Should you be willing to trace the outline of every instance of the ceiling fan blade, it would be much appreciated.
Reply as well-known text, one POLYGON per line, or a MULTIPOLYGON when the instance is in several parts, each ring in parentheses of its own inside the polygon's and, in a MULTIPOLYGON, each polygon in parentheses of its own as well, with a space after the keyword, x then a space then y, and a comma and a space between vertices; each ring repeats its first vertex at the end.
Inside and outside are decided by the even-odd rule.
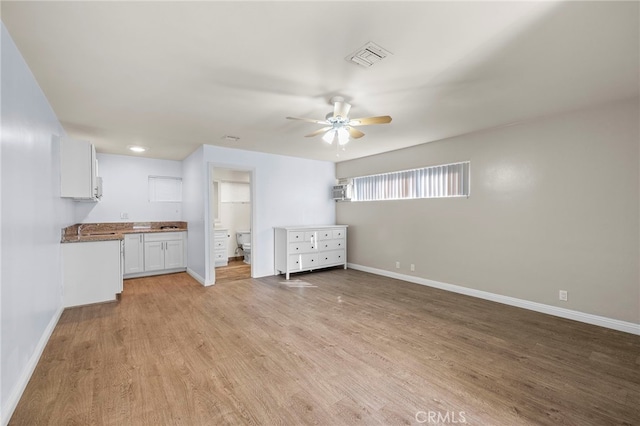
POLYGON ((312 137, 320 135, 324 133, 333 128, 332 126, 328 126, 330 127, 325 127, 315 131, 307 135, 304 136, 306 137, 312 137))
POLYGON ((335 117, 339 116, 344 118, 348 117, 348 116, 351 106, 350 104, 342 101, 336 101, 334 104, 334 112, 333 116, 335 117))
POLYGON ((286 117, 286 119, 297 120, 314 123, 319 124, 328 124, 330 123, 325 120, 319 120, 307 118, 293 117, 286 117))
POLYGON ((370 117, 354 119, 350 120, 348 124, 351 126, 372 125, 373 124, 385 124, 391 122, 392 118, 389 116, 379 116, 375 117, 370 117))
POLYGON ((346 129, 349 133, 350 137, 355 139, 360 138, 365 135, 364 134, 364 133, 358 130, 351 127, 346 127, 346 129))

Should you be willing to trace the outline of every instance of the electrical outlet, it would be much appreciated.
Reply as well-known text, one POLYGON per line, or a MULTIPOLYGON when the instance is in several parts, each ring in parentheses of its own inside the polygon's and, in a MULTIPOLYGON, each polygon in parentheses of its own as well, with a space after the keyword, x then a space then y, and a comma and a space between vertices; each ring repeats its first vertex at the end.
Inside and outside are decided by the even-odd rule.
POLYGON ((564 301, 568 301, 568 291, 564 290, 560 290, 559 293, 559 300, 564 301))
POLYGON ((410 267, 410 271, 414 272, 415 270, 415 264, 411 264, 410 267))
POLYGON ((128 218, 128 213, 124 212, 123 211, 120 215, 120 218, 123 219, 128 219, 129 217, 128 218))
POLYGON ((399 269, 400 267, 400 262, 398 261, 396 261, 396 269, 399 269))

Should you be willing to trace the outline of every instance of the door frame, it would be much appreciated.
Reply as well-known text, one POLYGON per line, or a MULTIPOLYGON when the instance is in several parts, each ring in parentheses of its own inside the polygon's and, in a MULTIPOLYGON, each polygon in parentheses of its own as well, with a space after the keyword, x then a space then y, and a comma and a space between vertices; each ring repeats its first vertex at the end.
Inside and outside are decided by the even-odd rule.
POLYGON ((251 276, 253 279, 255 271, 254 268, 256 256, 257 240, 256 231, 255 233, 257 215, 255 191, 255 168, 236 164, 229 163, 207 162, 207 202, 205 211, 208 212, 205 219, 206 229, 206 247, 208 247, 205 265, 210 277, 209 281, 213 286, 216 280, 215 271, 215 263, 212 259, 214 240, 213 234, 214 224, 213 212, 210 207, 213 199, 213 184, 214 172, 216 168, 225 169, 249 173, 250 205, 251 203, 250 216, 251 246, 251 276))

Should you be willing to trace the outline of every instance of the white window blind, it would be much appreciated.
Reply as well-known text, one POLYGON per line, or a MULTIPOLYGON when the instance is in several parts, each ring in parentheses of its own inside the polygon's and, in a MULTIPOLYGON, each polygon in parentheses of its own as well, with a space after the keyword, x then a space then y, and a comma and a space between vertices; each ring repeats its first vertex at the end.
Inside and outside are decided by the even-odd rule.
POLYGON ((226 203, 246 203, 250 202, 250 187, 249 183, 235 182, 221 182, 221 202, 226 203))
POLYGON ((415 169, 353 178, 353 192, 352 201, 396 200, 401 199, 454 197, 469 196, 469 177, 470 161, 415 169))
POLYGON ((182 179, 178 177, 149 176, 148 180, 149 186, 149 202, 182 202, 182 179))

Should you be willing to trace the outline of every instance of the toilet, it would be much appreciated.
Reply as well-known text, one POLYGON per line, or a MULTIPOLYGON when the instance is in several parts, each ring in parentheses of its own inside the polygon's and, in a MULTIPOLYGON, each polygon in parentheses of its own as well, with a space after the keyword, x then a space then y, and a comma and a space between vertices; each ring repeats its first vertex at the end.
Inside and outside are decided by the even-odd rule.
POLYGON ((244 263, 251 264, 251 231, 236 231, 236 237, 238 248, 242 248, 244 255, 244 263))

